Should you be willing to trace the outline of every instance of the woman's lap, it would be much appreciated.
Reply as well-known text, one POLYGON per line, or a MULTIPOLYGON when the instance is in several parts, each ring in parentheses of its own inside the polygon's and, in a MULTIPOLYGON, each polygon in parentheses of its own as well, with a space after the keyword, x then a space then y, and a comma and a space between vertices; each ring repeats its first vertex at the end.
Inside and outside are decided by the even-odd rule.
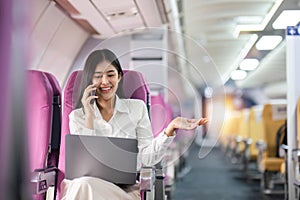
POLYGON ((89 200, 95 199, 99 200, 103 200, 112 199, 116 200, 120 199, 125 200, 135 200, 140 199, 140 195, 139 188, 138 184, 131 186, 129 186, 123 189, 116 185, 107 181, 98 178, 90 177, 82 177, 71 180, 66 180, 65 178, 61 184, 62 200, 78 200, 82 199, 89 200))

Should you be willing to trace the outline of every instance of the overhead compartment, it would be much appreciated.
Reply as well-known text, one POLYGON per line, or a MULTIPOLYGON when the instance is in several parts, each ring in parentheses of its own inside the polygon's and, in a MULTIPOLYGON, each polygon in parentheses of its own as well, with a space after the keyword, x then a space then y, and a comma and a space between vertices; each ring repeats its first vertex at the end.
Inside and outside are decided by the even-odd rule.
POLYGON ((70 16, 73 19, 92 35, 97 37, 104 38, 110 37, 114 34, 125 33, 134 31, 137 29, 154 27, 158 27, 167 22, 167 18, 165 10, 164 3, 154 0, 125 0, 121 1, 115 0, 92 0, 88 1, 68 0, 55 0, 70 16))

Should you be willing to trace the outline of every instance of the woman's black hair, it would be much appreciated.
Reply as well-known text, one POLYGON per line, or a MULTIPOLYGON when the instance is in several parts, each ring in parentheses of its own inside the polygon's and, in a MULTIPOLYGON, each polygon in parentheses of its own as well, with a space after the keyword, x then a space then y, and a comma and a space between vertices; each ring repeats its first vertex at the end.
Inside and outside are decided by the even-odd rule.
POLYGON ((84 67, 79 90, 77 101, 75 108, 79 108, 83 107, 81 101, 81 99, 83 95, 83 93, 87 86, 92 84, 92 81, 94 74, 97 65, 105 61, 110 63, 115 67, 117 71, 119 76, 123 77, 123 71, 119 61, 116 55, 111 51, 107 49, 103 49, 99 50, 94 51, 88 56, 84 67))

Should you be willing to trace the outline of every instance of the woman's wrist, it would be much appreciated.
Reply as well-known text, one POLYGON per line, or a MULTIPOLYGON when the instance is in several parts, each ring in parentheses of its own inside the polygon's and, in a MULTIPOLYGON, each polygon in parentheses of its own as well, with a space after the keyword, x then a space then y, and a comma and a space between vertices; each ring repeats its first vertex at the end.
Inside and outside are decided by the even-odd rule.
POLYGON ((94 116, 89 114, 85 114, 85 127, 89 129, 93 129, 94 123, 94 116))
POLYGON ((171 123, 170 123, 165 130, 164 133, 165 134, 169 137, 172 136, 174 136, 175 128, 173 124, 171 123))

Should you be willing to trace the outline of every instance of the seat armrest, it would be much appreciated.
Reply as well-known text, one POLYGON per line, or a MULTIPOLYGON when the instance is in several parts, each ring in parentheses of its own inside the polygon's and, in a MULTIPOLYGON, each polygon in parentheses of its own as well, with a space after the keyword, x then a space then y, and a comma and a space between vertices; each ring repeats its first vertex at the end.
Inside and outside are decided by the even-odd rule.
POLYGON ((163 168, 156 168, 155 171, 155 175, 156 179, 157 179, 161 180, 165 178, 165 174, 164 173, 163 168))
POLYGON ((149 192, 153 190, 155 179, 155 169, 151 167, 142 167, 140 171, 140 191, 147 191, 149 192))
MULTIPOLYGON (((257 166, 261 166, 261 162, 262 162, 264 156, 264 152, 265 152, 267 148, 267 144, 262 140, 260 140, 256 142, 256 147, 258 150, 257 162, 257 166)), ((263 169, 262 171, 264 171, 263 169)))
POLYGON ((251 153, 247 151, 249 151, 249 148, 252 143, 252 139, 250 138, 244 138, 243 141, 245 148, 244 147, 244 152, 246 152, 251 153))
POLYGON ((266 150, 267 149, 267 145, 264 141, 260 140, 256 142, 256 146, 259 151, 262 152, 266 150))
POLYGON ((238 143, 242 142, 243 140, 244 139, 240 136, 236 136, 235 138, 235 142, 238 143))
POLYGON ((50 168, 39 169, 35 169, 33 173, 32 171, 31 178, 31 182, 33 185, 34 194, 38 194, 45 193, 50 186, 54 186, 55 184, 56 179, 57 169, 56 167, 48 167, 50 168))
POLYGON ((286 151, 288 150, 288 146, 284 144, 283 144, 279 147, 282 149, 286 151))
POLYGON ((245 138, 243 141, 246 146, 248 146, 252 144, 252 139, 250 138, 245 138))
POLYGON ((283 143, 280 147, 279 152, 279 156, 282 157, 286 157, 287 156, 288 146, 284 144, 283 143))
POLYGON ((294 183, 295 186, 300 187, 299 171, 300 155, 300 149, 296 148, 298 149, 292 149, 292 158, 295 168, 294 167, 295 172, 295 176, 294 183))
POLYGON ((294 161, 298 161, 299 163, 300 157, 300 149, 293 149, 292 152, 292 157, 294 161))

